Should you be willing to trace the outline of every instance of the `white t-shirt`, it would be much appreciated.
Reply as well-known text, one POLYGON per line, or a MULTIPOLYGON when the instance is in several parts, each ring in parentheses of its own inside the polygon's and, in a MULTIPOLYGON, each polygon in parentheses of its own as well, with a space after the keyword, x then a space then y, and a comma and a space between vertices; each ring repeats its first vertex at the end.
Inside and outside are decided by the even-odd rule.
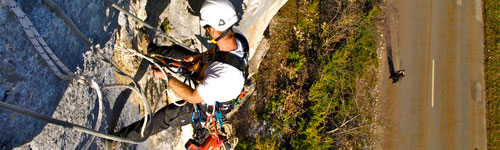
MULTIPOLYGON (((196 88, 196 89, 205 103, 209 105, 214 105, 216 101, 221 102, 225 102, 230 101, 235 98, 240 94, 242 89, 244 85, 245 80, 242 72, 238 69, 228 64, 216 61, 211 64, 205 69, 204 74, 204 78, 196 88)), ((230 53, 235 54, 240 57, 243 57, 244 52, 243 47, 240 41, 237 38, 236 41, 238 48, 230 53)))

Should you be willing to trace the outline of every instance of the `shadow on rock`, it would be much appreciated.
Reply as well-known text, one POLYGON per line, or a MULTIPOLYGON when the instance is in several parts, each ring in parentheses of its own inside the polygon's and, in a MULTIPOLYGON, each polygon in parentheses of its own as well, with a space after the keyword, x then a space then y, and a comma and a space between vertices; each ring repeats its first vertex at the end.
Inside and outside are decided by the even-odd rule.
MULTIPOLYGON (((145 8, 147 15, 147 19, 146 17, 145 22, 157 28, 159 25, 159 17, 161 14, 167 7, 170 3, 172 1, 168 0, 149 0, 146 5, 146 8, 145 8)), ((154 31, 150 30, 146 30, 147 34, 152 38, 156 37, 151 35, 156 35, 156 33, 154 31)))
MULTIPOLYGON (((7 68, 15 68, 11 73, 19 74, 16 78, 23 78, 23 81, 18 81, 9 76, 6 76, 2 73, 0 77, 0 99, 4 102, 28 109, 47 116, 53 116, 58 106, 62 109, 69 109, 63 107, 72 104, 62 104, 61 101, 65 97, 64 93, 73 92, 72 90, 68 91, 68 81, 60 80, 54 73, 50 71, 49 67, 37 53, 20 26, 18 20, 14 17, 13 13, 5 10, 0 12, 0 20, 5 20, 4 22, 0 22, 0 26, 9 27, 0 29, 5 36, 0 37, 0 60, 13 60, 12 63, 7 63, 7 68)), ((75 71, 77 66, 83 69, 84 59, 82 54, 90 50, 56 14, 47 7, 42 0, 36 1, 19 1, 18 5, 26 14, 47 44, 55 54, 70 70, 75 71)), ((118 12, 110 9, 109 13, 105 13, 108 6, 101 0, 77 0, 71 1, 57 0, 53 0, 73 21, 77 26, 94 44, 105 45, 112 38, 113 30, 118 25, 117 20, 118 12)), ((60 128, 62 127, 47 126, 46 122, 0 110, 0 149, 11 149, 32 141, 38 135, 46 128, 60 128)), ((54 140, 50 137, 44 137, 49 141, 54 140)), ((67 118, 58 118, 64 120, 72 120, 67 118)), ((65 98, 72 99, 71 95, 65 98)), ((95 102, 88 104, 94 106, 95 102)), ((92 111, 97 114, 97 110, 92 111)), ((90 116, 96 114, 87 114, 90 116)))
POLYGON ((192 15, 196 16, 200 16, 200 12, 201 8, 202 5, 205 0, 188 0, 189 5, 188 12, 192 15))
POLYGON ((244 1, 242 0, 230 0, 230 1, 233 5, 235 9, 239 21, 235 23, 234 27, 235 26, 238 26, 240 21, 242 20, 242 17, 244 13, 244 9, 246 9, 246 4, 242 2, 244 1))

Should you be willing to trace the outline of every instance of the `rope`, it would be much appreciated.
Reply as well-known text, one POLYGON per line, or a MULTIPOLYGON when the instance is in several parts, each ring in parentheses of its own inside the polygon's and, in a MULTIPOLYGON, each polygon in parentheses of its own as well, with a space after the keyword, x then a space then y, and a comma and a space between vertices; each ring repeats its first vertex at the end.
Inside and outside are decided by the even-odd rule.
MULTIPOLYGON (((97 121, 94 127, 95 132, 96 131, 99 131, 100 125, 101 127, 102 114, 103 110, 102 109, 103 107, 102 96, 103 98, 101 90, 97 82, 93 81, 92 80, 91 88, 96 89, 98 98, 98 110, 97 121)), ((91 136, 87 142, 85 144, 83 149, 86 150, 89 148, 95 139, 96 137, 92 135, 91 136)))
POLYGON ((169 40, 177 44, 178 45, 182 46, 184 48, 193 52, 197 52, 196 51, 187 46, 180 42, 170 37, 165 33, 149 24, 145 22, 136 16, 126 10, 122 8, 117 4, 113 2, 110 0, 103 0, 114 8, 125 14, 135 20, 141 23, 146 27, 154 31, 158 34, 163 36, 169 40))
MULTIPOLYGON (((134 144, 138 144, 146 140, 149 136, 149 135, 140 139, 136 140, 127 139, 120 137, 112 135, 104 134, 88 128, 78 125, 64 121, 58 120, 38 113, 30 110, 13 105, 3 102, 0 101, 0 108, 2 108, 13 112, 32 117, 39 120, 49 123, 67 128, 69 128, 86 133, 88 134, 97 136, 103 138, 117 141, 121 142, 125 142, 134 144)), ((150 129, 153 126, 149 126, 150 129)))
POLYGON ((138 89, 139 90, 133 90, 140 94, 143 100, 146 110, 146 114, 141 133, 142 136, 144 136, 145 128, 147 125, 148 116, 152 116, 152 112, 149 104, 144 93, 141 89, 139 84, 132 77, 120 70, 108 59, 101 53, 99 51, 95 51, 95 46, 91 44, 91 43, 76 26, 70 18, 52 1, 50 0, 44 0, 44 2, 48 5, 51 10, 55 11, 57 15, 63 19, 66 24, 70 26, 70 30, 71 28, 77 36, 81 40, 90 47, 92 51, 98 55, 102 61, 110 65, 113 69, 113 70, 121 75, 126 77, 131 80, 138 89))
MULTIPOLYGON (((167 76, 167 75, 164 69, 151 58, 148 57, 136 51, 136 50, 125 48, 118 46, 115 45, 115 49, 116 48, 120 50, 125 50, 131 53, 130 56, 138 56, 150 62, 158 68, 159 68, 162 73, 166 78, 167 76)), ((176 103, 178 102, 173 102, 173 104, 180 107, 181 106, 185 105, 188 102, 184 101, 184 103, 180 104, 176 103)), ((167 79, 167 84, 168 82, 168 77, 167 79)))
MULTIPOLYGON (((235 138, 233 126, 229 121, 223 121, 223 127, 217 126, 217 130, 222 131, 218 133, 225 137, 228 142, 231 146, 230 148, 226 148, 225 145, 222 147, 214 149, 215 150, 219 150, 234 149, 236 146, 239 140, 236 136, 235 138)), ((216 134, 215 130, 212 130, 215 128, 211 127, 215 125, 216 124, 208 124, 206 127, 208 130, 210 134, 216 134)))
MULTIPOLYGON (((70 80, 74 79, 84 83, 84 84, 88 85, 96 91, 98 96, 98 103, 99 103, 97 119, 96 123, 93 129, 97 131, 99 130, 102 118, 102 106, 103 108, 102 99, 102 93, 98 85, 95 81, 91 81, 87 80, 82 76, 78 77, 64 65, 52 51, 38 32, 34 27, 31 20, 27 16, 18 6, 14 1, 10 0, 5 0, 10 4, 9 7, 12 12, 16 15, 16 17, 21 24, 25 33, 28 37, 30 41, 38 52, 39 54, 45 61, 49 66, 52 72, 53 72, 60 78, 64 80, 70 80)), ((85 145, 84 149, 88 149, 88 148, 95 138, 94 136, 91 136, 89 141, 85 145)))
MULTIPOLYGON (((106 85, 102 88, 126 88, 131 89, 139 94, 142 98, 142 99, 146 99, 145 93, 139 90, 141 89, 137 89, 129 85, 123 84, 114 84, 112 85, 106 85)), ((141 136, 144 137, 145 137, 144 132, 145 134, 145 129, 147 125, 150 115, 148 115, 144 117, 144 120, 143 125, 141 129, 141 136)), ((147 107, 146 110, 147 112, 151 112, 151 111, 150 107, 147 107)), ((150 133, 152 132, 147 132, 150 133)))
MULTIPOLYGON (((69 18, 53 1, 49 0, 44 0, 51 10, 56 11, 57 15, 63 18, 64 22, 68 24, 73 31, 77 34, 80 39, 81 40, 85 42, 89 47, 93 45, 91 43, 69 18)), ((189 50, 194 52, 194 51, 181 43, 178 42, 171 38, 163 32, 146 23, 136 16, 127 11, 120 7, 115 3, 112 2, 108 0, 106 0, 111 6, 126 14, 135 20, 140 22, 145 26, 163 35, 170 40, 189 50)), ((124 49, 132 53, 131 57, 132 56, 138 56, 154 64, 157 68, 161 68, 162 73, 166 76, 166 74, 162 67, 158 67, 160 66, 154 62, 152 59, 139 53, 134 50, 130 49, 126 49, 119 46, 114 46, 119 49, 124 49)), ((182 106, 186 104, 186 102, 185 102, 181 104, 174 102, 174 105, 178 106, 182 106)), ((113 64, 109 61, 106 61, 110 64, 113 64)), ((104 57, 101 57, 106 60, 108 60, 104 57)), ((201 33, 201 29, 200 27, 200 31, 201 33)))
POLYGON ((10 0, 6 0, 9 4, 10 9, 16 16, 18 20, 21 24, 25 33, 28 37, 30 41, 41 56, 49 66, 52 71, 60 78, 66 80, 70 80, 75 78, 75 75, 58 59, 37 31, 34 27, 32 23, 22 10, 20 9, 14 1, 10 0), (62 74, 61 70, 64 72, 62 74))
POLYGON ((77 37, 83 41, 87 46, 88 47, 92 47, 92 44, 86 37, 76 26, 73 22, 52 0, 43 0, 48 7, 53 11, 61 18, 63 18, 63 21, 76 33, 77 37))
MULTIPOLYGON (((63 121, 48 117, 32 111, 2 102, 0 103, 2 108, 38 119, 43 121, 61 126, 71 128, 95 136, 121 142, 125 142, 134 144, 138 144, 146 140, 151 132, 148 132, 148 135, 144 136, 145 129, 148 123, 148 119, 152 116, 152 113, 148 102, 138 83, 131 77, 122 72, 99 52, 94 51, 94 47, 76 27, 72 21, 52 1, 48 0, 44 0, 50 8, 63 18, 68 25, 70 25, 71 29, 77 33, 79 38, 83 40, 87 45, 92 45, 91 49, 98 54, 104 62, 109 64, 120 74, 130 78, 138 89, 134 90, 139 93, 145 104, 147 115, 144 117, 145 121, 143 125, 141 135, 142 133, 143 138, 136 140, 132 140, 120 137, 108 135, 103 133, 98 132, 101 123, 102 115, 102 93, 97 83, 93 80, 89 80, 82 76, 77 76, 72 72, 61 62, 42 38, 29 19, 13 0, 0 0, 2 6, 8 4, 10 9, 16 16, 22 26, 25 33, 39 54, 48 65, 53 72, 60 78, 66 80, 75 80, 88 86, 96 90, 99 103, 99 110, 96 125, 93 130, 88 128, 63 121)), ((86 144, 86 148, 91 144, 94 138, 93 136, 86 144)), ((148 130, 152 130, 151 125, 148 130)), ((149 124, 153 124, 151 120, 149 124)))

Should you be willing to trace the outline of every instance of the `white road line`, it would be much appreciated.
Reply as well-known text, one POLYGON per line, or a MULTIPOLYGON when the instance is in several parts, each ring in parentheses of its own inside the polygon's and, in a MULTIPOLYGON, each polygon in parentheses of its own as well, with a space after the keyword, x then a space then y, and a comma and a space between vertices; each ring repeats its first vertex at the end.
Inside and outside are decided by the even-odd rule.
POLYGON ((432 63, 432 76, 431 91, 431 106, 434 107, 434 82, 435 66, 435 61, 433 58, 432 63))

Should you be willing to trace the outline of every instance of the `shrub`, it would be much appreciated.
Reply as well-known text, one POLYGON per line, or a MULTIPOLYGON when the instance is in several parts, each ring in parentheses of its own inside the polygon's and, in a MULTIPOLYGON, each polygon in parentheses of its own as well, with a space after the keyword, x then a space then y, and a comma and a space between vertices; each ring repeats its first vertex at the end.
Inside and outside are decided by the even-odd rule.
MULTIPOLYGON (((370 69, 376 67, 378 63, 375 44, 375 23, 380 10, 372 5, 371 1, 324 1, 314 0, 310 1, 299 0, 287 2, 283 9, 296 12, 293 16, 284 16, 292 19, 291 34, 288 39, 279 41, 278 52, 285 51, 286 69, 279 74, 277 86, 273 83, 262 86, 269 90, 260 95, 267 99, 264 111, 257 115, 260 120, 272 123, 256 141, 259 149, 277 149, 279 146, 286 149, 323 149, 352 147, 357 148, 366 147, 371 134, 369 130, 363 130, 366 125, 372 123, 372 115, 367 111, 363 110, 359 104, 354 102, 357 94, 370 92, 374 87, 376 80, 363 80, 370 69), (369 82, 366 88, 360 88, 359 81, 369 82), (332 14, 333 7, 339 8, 332 14), (363 132, 357 135, 356 131, 363 132), (270 138, 264 135, 272 135, 270 138)), ((373 97, 368 96, 359 101, 373 101, 373 97)))

